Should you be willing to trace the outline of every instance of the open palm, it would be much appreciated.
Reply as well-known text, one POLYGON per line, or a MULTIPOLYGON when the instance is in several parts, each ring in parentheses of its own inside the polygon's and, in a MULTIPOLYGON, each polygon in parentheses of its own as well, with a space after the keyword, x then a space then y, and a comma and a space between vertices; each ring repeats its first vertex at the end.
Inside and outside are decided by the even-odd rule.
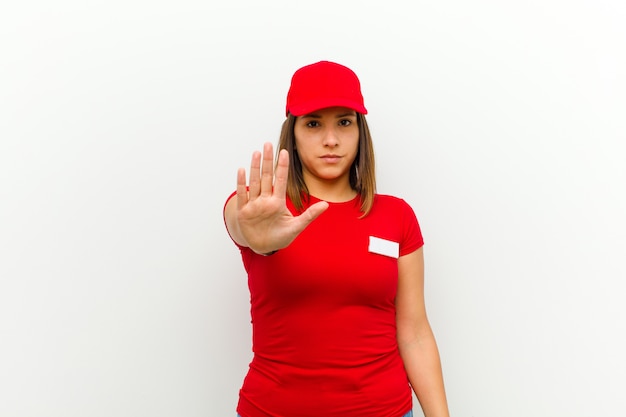
POLYGON ((246 174, 243 168, 239 169, 237 177, 236 210, 236 218, 241 236, 252 250, 258 253, 266 253, 286 247, 315 219, 328 207, 328 203, 324 202, 315 203, 298 216, 292 215, 286 205, 286 196, 289 156, 287 150, 281 150, 274 171, 273 148, 270 143, 265 143, 262 156, 258 151, 253 154, 250 170, 249 185, 246 184, 246 174))

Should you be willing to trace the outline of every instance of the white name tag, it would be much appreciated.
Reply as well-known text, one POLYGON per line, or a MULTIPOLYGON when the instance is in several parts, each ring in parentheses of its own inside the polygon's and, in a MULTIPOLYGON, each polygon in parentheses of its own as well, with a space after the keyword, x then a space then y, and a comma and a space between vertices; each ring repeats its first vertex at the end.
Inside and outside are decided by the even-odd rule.
POLYGON ((388 240, 383 239, 371 236, 369 238, 369 246, 368 248, 369 252, 391 257, 397 259, 399 256, 399 243, 388 240))

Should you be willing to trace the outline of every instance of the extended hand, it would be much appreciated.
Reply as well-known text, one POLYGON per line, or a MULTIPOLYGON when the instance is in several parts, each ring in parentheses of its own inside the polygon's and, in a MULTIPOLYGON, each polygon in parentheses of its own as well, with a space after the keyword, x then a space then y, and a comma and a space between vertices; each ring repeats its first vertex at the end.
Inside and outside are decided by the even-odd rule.
POLYGON ((287 150, 280 150, 275 172, 273 160, 273 146, 269 143, 265 143, 262 156, 258 151, 253 153, 250 171, 249 186, 246 186, 246 174, 243 168, 239 169, 237 177, 237 190, 236 219, 239 231, 247 246, 257 253, 267 253, 287 246, 315 219, 329 207, 327 202, 319 202, 312 205, 299 216, 293 216, 286 206, 286 196, 289 156, 287 150))

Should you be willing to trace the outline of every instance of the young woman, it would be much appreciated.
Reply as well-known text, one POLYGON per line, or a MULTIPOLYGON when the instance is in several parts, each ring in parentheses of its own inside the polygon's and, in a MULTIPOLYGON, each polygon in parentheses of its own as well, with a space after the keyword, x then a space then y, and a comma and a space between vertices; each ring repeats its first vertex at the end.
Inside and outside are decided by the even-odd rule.
POLYGON ((242 417, 404 417, 412 415, 412 388, 426 417, 449 416, 438 350, 425 312, 423 242, 418 222, 410 206, 402 199, 375 193, 374 155, 359 79, 352 70, 336 63, 321 61, 301 68, 292 76, 276 166, 272 145, 266 142, 262 152, 253 153, 248 182, 244 168, 238 171, 236 192, 225 202, 224 217, 229 234, 240 249, 250 288, 254 357, 240 392, 237 412, 242 417))

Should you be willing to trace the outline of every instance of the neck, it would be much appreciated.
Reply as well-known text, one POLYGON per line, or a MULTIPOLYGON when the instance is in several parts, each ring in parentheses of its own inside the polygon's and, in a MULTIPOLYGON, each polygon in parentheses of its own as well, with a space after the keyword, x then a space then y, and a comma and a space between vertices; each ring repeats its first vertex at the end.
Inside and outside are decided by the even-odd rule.
POLYGON ((329 202, 344 202, 349 201, 356 197, 357 193, 354 189, 351 188, 348 181, 325 181, 318 179, 313 180, 305 178, 305 180, 309 193, 319 199, 329 202))

